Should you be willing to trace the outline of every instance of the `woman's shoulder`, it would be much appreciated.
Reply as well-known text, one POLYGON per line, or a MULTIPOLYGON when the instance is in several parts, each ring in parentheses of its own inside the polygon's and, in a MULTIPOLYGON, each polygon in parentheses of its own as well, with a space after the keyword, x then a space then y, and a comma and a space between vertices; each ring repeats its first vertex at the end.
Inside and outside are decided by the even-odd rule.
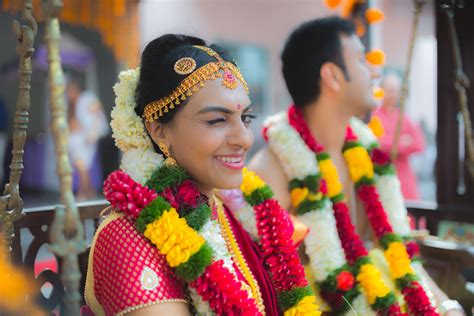
POLYGON ((99 228, 93 241, 91 249, 89 265, 91 280, 89 280, 89 293, 85 293, 92 310, 97 303, 108 315, 109 312, 115 314, 138 309, 147 306, 160 303, 185 301, 184 286, 175 276, 163 257, 135 228, 132 220, 121 213, 111 213, 104 221, 99 228))

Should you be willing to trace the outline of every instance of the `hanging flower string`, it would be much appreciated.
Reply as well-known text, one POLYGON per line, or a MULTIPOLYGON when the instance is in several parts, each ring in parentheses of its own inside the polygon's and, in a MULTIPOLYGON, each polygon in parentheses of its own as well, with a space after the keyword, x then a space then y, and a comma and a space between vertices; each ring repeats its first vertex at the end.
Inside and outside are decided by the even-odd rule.
POLYGON ((313 292, 308 282, 305 277, 304 269, 299 259, 297 249, 292 240, 293 228, 288 213, 282 209, 276 200, 272 199, 273 193, 269 186, 253 172, 244 168, 241 189, 247 202, 253 207, 256 219, 259 240, 258 241, 262 249, 265 263, 269 269, 273 283, 277 291, 279 305, 285 316, 294 315, 320 315, 313 292))
MULTIPOLYGON (((374 165, 368 152, 360 143, 350 127, 348 127, 343 151, 343 155, 346 161, 351 179, 355 184, 358 196, 364 204, 366 213, 374 233, 384 248, 384 254, 389 266, 391 276, 403 294, 410 313, 414 315, 439 315, 431 304, 412 267, 409 253, 400 236, 394 233, 378 195, 374 177, 375 169, 381 174, 393 171, 389 161, 380 151, 373 149, 372 155, 377 156, 379 162, 384 163, 374 165)), ((307 145, 315 154, 321 169, 322 177, 327 183, 329 197, 333 203, 333 207, 340 239, 349 264, 356 266, 358 271, 357 280, 365 291, 369 302, 373 308, 386 310, 388 314, 399 313, 399 307, 395 302, 395 297, 384 283, 378 270, 370 261, 367 255, 367 251, 351 222, 348 208, 345 202, 341 184, 335 167, 328 154, 321 145, 316 142, 304 120, 300 110, 293 106, 289 110, 289 123, 300 135, 307 145)))

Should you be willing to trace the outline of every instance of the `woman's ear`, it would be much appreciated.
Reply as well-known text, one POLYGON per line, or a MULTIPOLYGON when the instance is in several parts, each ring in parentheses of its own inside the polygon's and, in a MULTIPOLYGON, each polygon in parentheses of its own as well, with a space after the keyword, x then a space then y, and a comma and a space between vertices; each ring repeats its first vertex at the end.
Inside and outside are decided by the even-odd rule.
POLYGON ((340 81, 340 69, 334 64, 330 62, 325 62, 322 66, 320 70, 321 82, 322 85, 325 86, 331 90, 337 92, 339 92, 341 88, 340 81))
POLYGON ((157 144, 163 144, 167 146, 169 149, 170 142, 168 138, 167 140, 165 129, 166 127, 161 123, 157 120, 152 121, 154 122, 145 122, 145 125, 152 140, 157 144))

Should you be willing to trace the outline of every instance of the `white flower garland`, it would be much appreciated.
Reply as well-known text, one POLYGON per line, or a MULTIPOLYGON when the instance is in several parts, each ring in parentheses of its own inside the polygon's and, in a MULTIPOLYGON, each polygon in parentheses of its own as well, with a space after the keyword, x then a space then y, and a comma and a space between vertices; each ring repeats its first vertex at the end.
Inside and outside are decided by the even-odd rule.
MULTIPOLYGON (((323 208, 313 210, 297 217, 310 228, 310 231, 304 240, 305 250, 310 260, 310 269, 316 281, 320 282, 325 280, 330 273, 346 264, 345 253, 342 247, 337 231, 336 222, 332 208, 332 202, 328 200, 323 208)), ((319 166, 314 153, 310 151, 299 135, 289 123, 286 112, 282 112, 268 119, 265 123, 269 140, 268 144, 273 153, 277 155, 279 161, 285 172, 288 179, 292 179, 297 178, 302 180, 309 175, 315 175, 320 174, 319 166)), ((354 299, 353 304, 357 301, 357 306, 353 306, 358 314, 371 309, 365 296, 359 295, 354 299)))
POLYGON ((221 229, 217 221, 209 219, 203 226, 200 231, 201 237, 202 235, 214 251, 214 256, 215 260, 223 260, 225 266, 230 272, 235 273, 235 272, 231 255, 229 253, 226 242, 222 234, 221 229))
POLYGON ((124 154, 121 163, 121 168, 131 176, 136 181, 142 184, 148 179, 154 169, 162 163, 163 157, 154 151, 151 140, 147 133, 142 120, 135 112, 135 93, 140 73, 140 68, 121 71, 118 77, 119 81, 114 85, 113 89, 116 95, 114 108, 112 110, 111 115, 112 119, 110 124, 112 128, 112 135, 116 145, 124 154))

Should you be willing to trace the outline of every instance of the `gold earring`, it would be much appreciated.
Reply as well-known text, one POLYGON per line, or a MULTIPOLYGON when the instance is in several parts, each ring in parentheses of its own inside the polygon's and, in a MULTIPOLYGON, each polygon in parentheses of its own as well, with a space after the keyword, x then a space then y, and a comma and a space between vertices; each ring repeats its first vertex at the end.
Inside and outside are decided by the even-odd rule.
POLYGON ((168 166, 173 166, 177 165, 177 163, 175 159, 170 156, 170 153, 168 148, 167 145, 162 142, 159 142, 158 145, 163 154, 164 154, 165 158, 164 164, 168 166))

